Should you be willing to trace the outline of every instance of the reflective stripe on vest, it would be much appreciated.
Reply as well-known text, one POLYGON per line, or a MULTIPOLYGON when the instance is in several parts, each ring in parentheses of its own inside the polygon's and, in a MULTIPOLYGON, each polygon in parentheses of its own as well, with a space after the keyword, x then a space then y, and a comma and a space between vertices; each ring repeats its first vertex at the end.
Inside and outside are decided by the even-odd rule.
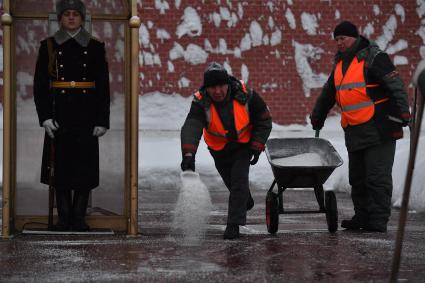
MULTIPOLYGON (((212 102, 210 106, 206 112, 207 120, 208 127, 204 131, 204 139, 207 145, 212 149, 217 151, 222 150, 229 141, 226 136, 228 131, 224 129, 224 127, 214 104, 212 102)), ((249 112, 248 107, 248 102, 244 105, 237 101, 238 100, 233 100, 233 107, 235 127, 237 135, 237 139, 236 142, 243 143, 248 143, 251 138, 251 131, 252 127, 250 124, 249 112)), ((246 88, 242 81, 242 88, 246 94, 246 88)))
POLYGON ((364 74, 364 60, 358 61, 357 57, 354 57, 344 76, 342 72, 342 61, 337 63, 334 73, 334 82, 336 90, 336 100, 342 111, 341 116, 341 126, 344 128, 350 125, 357 125, 362 124, 370 120, 374 116, 375 110, 374 104, 388 100, 387 98, 374 103, 367 94, 367 88, 376 87, 379 85, 366 85, 364 74))

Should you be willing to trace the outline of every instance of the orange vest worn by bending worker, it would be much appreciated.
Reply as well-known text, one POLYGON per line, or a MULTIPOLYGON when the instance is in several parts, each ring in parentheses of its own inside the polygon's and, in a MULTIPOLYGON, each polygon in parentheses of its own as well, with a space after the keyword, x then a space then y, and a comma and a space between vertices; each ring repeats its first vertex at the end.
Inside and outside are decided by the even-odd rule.
POLYGON ((357 125, 362 124, 370 120, 374 115, 375 111, 375 107, 374 105, 388 100, 388 98, 382 99, 374 102, 367 94, 367 88, 378 87, 378 85, 366 85, 364 74, 364 60, 359 61, 357 57, 354 57, 344 76, 342 70, 342 60, 336 64, 334 75, 334 82, 336 90, 336 99, 337 103, 341 108, 341 125, 344 129, 349 125, 357 125))
MULTIPOLYGON (((212 102, 206 112, 207 122, 208 126, 205 128, 203 133, 205 141, 208 147, 216 151, 222 150, 225 146, 230 140, 226 136, 228 131, 224 129, 223 123, 221 121, 215 106, 212 102)), ((234 98, 233 105, 235 126, 237 135, 237 139, 236 142, 241 143, 249 143, 251 136, 251 129, 248 106, 248 102, 244 105, 235 99, 234 98)), ((194 95, 200 100, 202 99, 202 95, 198 92, 194 95)), ((247 91, 244 83, 241 81, 243 90, 246 95, 247 91)))

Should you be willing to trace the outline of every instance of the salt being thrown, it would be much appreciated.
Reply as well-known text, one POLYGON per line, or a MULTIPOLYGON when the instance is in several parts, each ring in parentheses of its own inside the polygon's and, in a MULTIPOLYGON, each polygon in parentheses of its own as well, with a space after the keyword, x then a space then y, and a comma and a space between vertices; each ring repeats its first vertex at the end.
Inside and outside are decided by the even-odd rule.
POLYGON ((273 164, 280 166, 306 166, 304 167, 311 166, 323 166, 327 164, 327 162, 323 159, 321 155, 313 152, 314 153, 305 153, 287 157, 281 158, 277 158, 272 160, 273 164))
POLYGON ((203 237, 205 233, 209 216, 212 208, 211 198, 208 190, 204 183, 201 180, 198 173, 190 171, 185 171, 180 174, 181 186, 179 196, 176 204, 174 218, 172 226, 173 230, 176 235, 183 235, 181 244, 186 245, 198 245, 203 237))

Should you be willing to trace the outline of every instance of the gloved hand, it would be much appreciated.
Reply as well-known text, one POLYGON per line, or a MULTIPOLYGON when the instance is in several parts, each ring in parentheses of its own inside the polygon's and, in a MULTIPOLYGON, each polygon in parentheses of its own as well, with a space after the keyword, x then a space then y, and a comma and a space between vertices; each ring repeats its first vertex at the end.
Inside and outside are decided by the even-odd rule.
POLYGON ((195 171, 195 158, 193 154, 186 154, 188 155, 184 155, 181 163, 181 167, 182 171, 190 170, 195 171))
POLYGON ((59 126, 56 121, 54 121, 51 119, 46 119, 42 124, 42 125, 45 129, 45 130, 49 137, 53 139, 54 137, 54 131, 58 130, 59 126))
POLYGON ((261 151, 255 150, 251 150, 251 156, 250 163, 251 165, 255 165, 258 162, 260 154, 261 154, 261 151))
POLYGON ((401 116, 402 122, 403 120, 402 124, 402 127, 404 127, 408 126, 411 121, 411 114, 408 112, 404 113, 402 113, 401 116))
POLYGON ((321 130, 323 127, 324 121, 320 121, 320 120, 315 118, 311 115, 310 114, 310 119, 313 130, 321 130))
POLYGON ((97 137, 101 137, 102 136, 106 133, 107 129, 105 127, 97 126, 95 128, 94 126, 93 135, 93 136, 97 137))

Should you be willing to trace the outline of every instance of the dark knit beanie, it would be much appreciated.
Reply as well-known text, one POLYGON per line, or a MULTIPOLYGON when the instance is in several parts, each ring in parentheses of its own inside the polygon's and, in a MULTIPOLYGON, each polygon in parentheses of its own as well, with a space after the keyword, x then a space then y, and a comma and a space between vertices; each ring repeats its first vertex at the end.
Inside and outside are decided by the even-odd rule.
POLYGON ((63 13, 67 10, 75 10, 79 12, 83 20, 85 20, 86 14, 86 9, 84 3, 80 0, 59 0, 56 4, 56 12, 59 22, 63 13))
POLYGON ((229 77, 227 72, 225 68, 220 64, 216 62, 213 62, 209 63, 204 73, 204 86, 207 87, 212 87, 214 86, 227 84, 229 81, 229 77))
POLYGON ((342 22, 336 26, 333 34, 335 39, 338 35, 347 36, 357 38, 359 35, 357 27, 352 23, 348 21, 344 21, 342 22))

